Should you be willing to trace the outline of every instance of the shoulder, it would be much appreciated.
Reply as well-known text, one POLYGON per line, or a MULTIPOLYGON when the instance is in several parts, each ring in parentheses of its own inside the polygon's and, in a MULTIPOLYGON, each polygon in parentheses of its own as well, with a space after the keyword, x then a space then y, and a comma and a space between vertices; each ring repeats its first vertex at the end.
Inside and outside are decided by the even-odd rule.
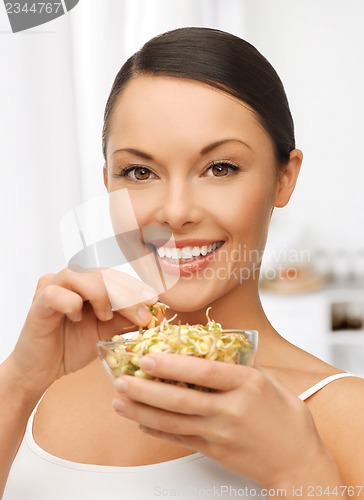
POLYGON ((317 415, 317 418, 325 420, 327 425, 331 422, 335 423, 348 421, 353 422, 357 421, 364 426, 364 379, 358 376, 340 378, 331 382, 310 397, 306 402, 314 415, 317 415))
MULTIPOLYGON (((338 465, 343 478, 343 485, 363 485, 364 469, 364 378, 354 376, 341 378, 333 381, 321 388, 302 403, 310 410, 317 430, 326 448, 330 451, 338 465)), ((311 387, 328 377, 343 372, 306 352, 292 346, 288 347, 284 357, 285 368, 281 366, 269 371, 279 378, 294 394, 299 395, 311 387)))
POLYGON ((335 421, 358 418, 364 425, 363 413, 359 413, 352 411, 355 409, 364 411, 364 379, 358 376, 349 376, 340 378, 331 382, 307 399, 307 403, 313 413, 316 413, 327 421, 335 421))
POLYGON ((287 369, 280 368, 277 373, 280 379, 298 396, 318 384, 317 391, 304 401, 313 415, 318 430, 329 439, 336 435, 340 426, 350 424, 350 429, 345 429, 345 434, 354 433, 354 428, 364 430, 364 378, 357 376, 352 376, 335 379, 320 387, 320 382, 325 382, 327 378, 345 372, 300 349, 291 349, 287 369))
POLYGON ((289 388, 296 396, 300 395, 322 381, 329 377, 343 372, 339 369, 331 365, 311 354, 285 341, 284 341, 280 350, 281 356, 272 366, 267 367, 269 372, 275 376, 289 388))
POLYGON ((318 431, 323 441, 334 457, 345 480, 345 484, 352 485, 359 485, 364 475, 364 456, 363 452, 364 446, 364 379, 359 377, 345 377, 332 382, 305 401, 313 416, 318 431))

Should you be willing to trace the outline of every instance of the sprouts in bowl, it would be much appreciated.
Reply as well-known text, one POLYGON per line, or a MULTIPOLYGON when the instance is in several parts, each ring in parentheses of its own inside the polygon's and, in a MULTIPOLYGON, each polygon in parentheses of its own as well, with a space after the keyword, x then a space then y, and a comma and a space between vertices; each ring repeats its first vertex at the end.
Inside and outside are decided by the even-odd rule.
MULTIPOLYGON (((164 318, 160 323, 149 328, 132 334, 131 338, 125 339, 123 335, 115 335, 111 341, 98 342, 97 347, 99 356, 109 374, 113 377, 118 377, 122 375, 129 375, 156 380, 141 370, 140 361, 143 356, 150 353, 172 353, 203 358, 233 364, 251 365, 254 361, 254 357, 257 347, 257 332, 253 330, 224 330, 220 324, 209 318, 209 308, 206 313, 208 321, 206 325, 171 324, 174 318, 168 320, 164 318)), ((190 388, 203 389, 192 384, 167 380, 158 380, 190 388)))

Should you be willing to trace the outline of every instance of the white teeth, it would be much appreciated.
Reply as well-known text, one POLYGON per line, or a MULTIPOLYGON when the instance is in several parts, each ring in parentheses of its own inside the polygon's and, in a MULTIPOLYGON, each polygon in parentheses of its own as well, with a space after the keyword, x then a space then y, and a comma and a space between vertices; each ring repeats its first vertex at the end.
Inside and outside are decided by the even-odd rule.
POLYGON ((194 257, 205 256, 218 248, 222 244, 217 242, 207 245, 202 246, 186 247, 181 248, 159 247, 156 249, 159 257, 164 258, 164 257, 176 260, 186 259, 185 260, 191 259, 194 257))
POLYGON ((181 254, 181 258, 184 259, 189 259, 193 257, 192 248, 193 247, 183 247, 180 252, 181 254))
POLYGON ((179 259, 180 257, 180 253, 179 249, 175 248, 172 248, 171 251, 171 255, 172 259, 179 259))
POLYGON ((157 252, 160 258, 161 256, 161 258, 165 257, 165 249, 162 247, 158 247, 157 250, 157 252))

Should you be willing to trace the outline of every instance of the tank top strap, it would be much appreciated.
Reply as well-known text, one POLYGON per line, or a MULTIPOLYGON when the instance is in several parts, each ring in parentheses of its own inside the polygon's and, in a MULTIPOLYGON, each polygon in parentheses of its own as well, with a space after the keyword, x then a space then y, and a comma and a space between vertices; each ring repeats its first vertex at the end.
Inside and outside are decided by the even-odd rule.
POLYGON ((341 378, 347 377, 354 376, 358 377, 358 375, 353 374, 344 372, 346 373, 340 373, 329 376, 323 379, 312 386, 298 396, 302 401, 304 401, 311 396, 330 383, 341 378))

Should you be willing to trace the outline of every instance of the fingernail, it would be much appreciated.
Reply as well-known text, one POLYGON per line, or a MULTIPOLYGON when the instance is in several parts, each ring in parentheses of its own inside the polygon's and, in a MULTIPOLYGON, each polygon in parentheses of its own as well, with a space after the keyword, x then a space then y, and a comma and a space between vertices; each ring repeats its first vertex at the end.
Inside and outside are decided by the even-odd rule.
POLYGON ((139 318, 143 323, 147 324, 152 318, 152 314, 149 309, 146 308, 146 307, 140 306, 137 312, 139 318))
POLYGON ((144 289, 143 289, 140 295, 141 301, 145 301, 156 298, 156 294, 154 290, 144 289))
POLYGON ((112 312, 111 308, 106 308, 104 311, 104 316, 107 321, 112 319, 113 317, 113 310, 112 312))
POLYGON ((76 322, 80 322, 82 319, 82 311, 80 311, 76 313, 73 317, 73 321, 76 322))
POLYGON ((128 384, 126 380, 123 378, 118 378, 115 382, 115 387, 118 392, 126 393, 124 392, 126 392, 128 388, 128 384))
POLYGON ((150 371, 154 369, 156 365, 156 361, 152 358, 148 356, 144 356, 146 357, 142 357, 140 361, 140 366, 144 372, 150 371))
POLYGON ((124 412, 125 408, 125 403, 123 400, 119 399, 115 399, 112 401, 112 405, 115 410, 119 412, 124 412))

